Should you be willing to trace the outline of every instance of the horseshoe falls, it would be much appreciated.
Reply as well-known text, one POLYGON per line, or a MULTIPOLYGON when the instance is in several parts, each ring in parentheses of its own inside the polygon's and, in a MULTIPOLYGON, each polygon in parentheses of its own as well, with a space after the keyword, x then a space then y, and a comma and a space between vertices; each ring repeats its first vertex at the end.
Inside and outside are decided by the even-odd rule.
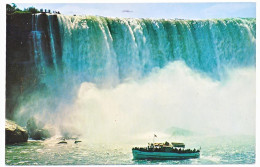
MULTIPOLYGON (((40 142, 44 145, 34 145, 47 154, 36 157, 38 164, 46 164, 44 158, 55 157, 56 151, 45 152, 44 149, 56 149, 61 151, 65 158, 70 156, 67 149, 77 152, 83 152, 81 156, 67 158, 76 162, 67 162, 67 160, 53 160, 53 164, 143 164, 139 162, 130 161, 131 151, 131 144, 138 145, 150 142, 154 134, 158 135, 157 142, 164 142, 170 140, 190 143, 192 147, 202 146, 204 153, 199 160, 183 161, 179 163, 193 164, 254 163, 255 154, 254 150, 255 142, 256 82, 256 18, 241 18, 200 20, 113 18, 94 16, 72 16, 44 14, 37 14, 32 16, 27 50, 31 61, 30 68, 33 74, 25 74, 31 82, 18 98, 14 114, 14 118, 20 125, 25 126, 31 117, 40 120, 44 127, 51 131, 52 138, 40 142), (86 146, 87 150, 70 144, 65 148, 50 144, 61 136, 83 138, 82 147, 86 146), (116 159, 109 158, 109 154, 103 155, 102 149, 115 153, 116 159), (220 142, 226 143, 221 152, 217 149, 220 142), (103 143, 102 147, 98 148, 89 143, 103 143), (232 150, 228 159, 225 155, 228 150, 232 150), (102 163, 98 157, 102 157, 108 161, 102 163), (89 151, 93 152, 93 156, 88 154, 89 151), (113 150, 116 144, 117 150, 113 150), (90 158, 85 161, 86 156, 90 158), (248 153, 243 153, 243 149, 248 153)), ((173 164, 173 162, 167 161, 161 164, 173 164)), ((8 151, 7 156, 13 156, 8 151)), ((25 88, 27 82, 23 81, 25 88)))
MULTIPOLYGON (((182 61, 191 69, 204 73, 215 80, 220 80, 224 73, 226 68, 230 68, 255 66, 255 19, 234 19, 212 20, 162 20, 140 19, 116 19, 100 17, 76 17, 62 16, 58 15, 61 45, 61 66, 57 67, 53 34, 51 24, 49 28, 50 34, 51 56, 51 62, 56 71, 55 75, 61 72, 64 78, 73 76, 74 84, 79 84, 85 81, 94 83, 100 85, 115 86, 123 82, 127 79, 141 79, 149 75, 152 70, 157 69, 162 69, 171 62, 182 61)), ((37 65, 46 63, 43 61, 38 61, 37 65)), ((49 66, 43 66, 42 69, 49 69, 49 66)), ((49 14, 48 19, 53 18, 49 14)), ((46 54, 39 51, 41 55, 46 54)), ((39 48, 33 48, 38 51, 39 48)))
POLYGON ((34 15, 32 20, 31 43, 30 48, 35 67, 39 88, 29 93, 28 97, 21 100, 16 116, 18 121, 25 123, 30 116, 38 117, 47 124, 55 125, 57 133, 69 133, 96 137, 100 135, 107 139, 111 139, 129 136, 137 136, 143 133, 162 132, 171 127, 179 127, 206 134, 211 132, 223 134, 254 134, 255 126, 255 70, 256 48, 255 44, 256 30, 255 19, 239 19, 185 20, 165 20, 113 18, 90 16, 38 15, 34 15))

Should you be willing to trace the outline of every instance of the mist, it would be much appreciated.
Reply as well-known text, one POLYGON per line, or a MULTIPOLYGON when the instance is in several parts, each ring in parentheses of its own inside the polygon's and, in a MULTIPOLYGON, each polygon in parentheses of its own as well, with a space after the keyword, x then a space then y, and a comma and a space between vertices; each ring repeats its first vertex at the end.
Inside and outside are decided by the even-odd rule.
POLYGON ((48 116, 49 119, 55 119, 55 126, 64 128, 68 132, 82 136, 87 137, 89 141, 97 141, 104 142, 132 140, 145 134, 164 133, 169 127, 178 127, 190 130, 200 135, 255 135, 255 68, 244 68, 228 70, 227 76, 220 81, 213 80, 206 75, 192 70, 180 61, 168 64, 164 69, 156 69, 148 76, 140 80, 133 80, 129 79, 113 88, 99 88, 95 84, 87 82, 83 82, 78 89, 75 100, 70 104, 61 104, 55 116, 48 116))
POLYGON ((37 84, 38 88, 23 96, 19 100, 15 120, 22 125, 26 125, 29 118, 34 117, 55 130, 56 136, 81 136, 93 142, 111 142, 132 141, 156 134, 163 136, 172 135, 169 129, 173 127, 190 131, 196 135, 255 135, 255 23, 255 19, 241 19, 203 20, 199 21, 183 20, 117 19, 91 16, 91 17, 78 16, 74 17, 59 15, 55 23, 52 15, 48 15, 48 30, 50 37, 50 41, 41 40, 41 33, 42 25, 37 23, 44 17, 40 15, 35 15, 32 46, 34 60, 37 68, 36 73, 39 79, 37 84), (50 61, 54 64, 48 64, 44 57, 51 55, 50 61), (51 46, 50 50, 44 50, 45 46, 51 46), (55 47, 60 54, 56 55, 55 47), (59 30, 54 24, 59 25, 59 30), (56 35, 60 34, 60 40, 56 35))

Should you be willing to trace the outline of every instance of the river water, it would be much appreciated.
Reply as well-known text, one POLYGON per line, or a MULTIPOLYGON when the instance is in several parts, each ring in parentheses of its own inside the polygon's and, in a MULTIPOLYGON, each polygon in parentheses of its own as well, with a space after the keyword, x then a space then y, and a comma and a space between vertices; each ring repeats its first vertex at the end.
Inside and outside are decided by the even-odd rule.
POLYGON ((131 148, 139 144, 112 144, 104 143, 106 144, 89 143, 85 139, 80 143, 75 144, 73 140, 67 140, 68 144, 56 144, 59 142, 55 139, 52 139, 44 141, 38 141, 30 140, 26 143, 10 145, 7 145, 5 151, 6 154, 5 161, 7 165, 95 165, 100 164, 105 165, 118 164, 140 164, 145 165, 149 164, 160 165, 183 164, 251 164, 255 163, 255 138, 251 136, 233 136, 231 137, 223 136, 217 137, 207 137, 199 138, 201 137, 182 138, 189 143, 185 146, 192 148, 201 146, 201 155, 199 159, 177 160, 169 160, 165 161, 151 160, 133 160, 131 148))

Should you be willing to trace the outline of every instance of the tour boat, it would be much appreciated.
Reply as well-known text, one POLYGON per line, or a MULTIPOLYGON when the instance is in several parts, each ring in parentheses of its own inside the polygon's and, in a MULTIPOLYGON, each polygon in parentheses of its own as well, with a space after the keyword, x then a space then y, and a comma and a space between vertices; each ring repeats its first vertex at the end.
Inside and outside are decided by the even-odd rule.
POLYGON ((167 160, 177 160, 184 159, 199 158, 200 156, 200 149, 192 149, 194 150, 189 149, 185 149, 185 147, 184 143, 170 143, 166 142, 164 143, 155 143, 149 144, 148 142, 148 147, 140 147, 142 148, 136 147, 132 148, 133 158, 136 159, 148 159, 167 160))

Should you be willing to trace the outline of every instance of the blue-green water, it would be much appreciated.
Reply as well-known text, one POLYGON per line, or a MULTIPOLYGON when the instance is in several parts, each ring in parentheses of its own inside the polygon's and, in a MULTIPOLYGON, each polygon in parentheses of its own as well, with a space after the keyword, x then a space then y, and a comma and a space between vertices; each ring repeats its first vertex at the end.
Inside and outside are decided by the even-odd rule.
POLYGON ((48 33, 43 30, 42 24, 38 24, 44 15, 35 15, 32 21, 33 28, 31 45, 32 55, 37 70, 39 89, 29 91, 26 97, 21 97, 16 112, 15 119, 21 126, 25 126, 28 119, 33 116, 42 121, 45 127, 51 127, 57 135, 86 136, 82 143, 75 144, 71 141, 66 145, 59 145, 55 139, 43 141, 29 141, 28 143, 6 146, 6 164, 13 165, 111 164, 251 164, 255 162, 255 138, 248 136, 216 137, 184 137, 182 141, 192 148, 202 146, 201 157, 197 159, 174 161, 137 161, 132 159, 131 147, 145 145, 146 140, 139 141, 132 138, 155 133, 164 133, 168 128, 175 127, 207 135, 230 135, 245 134, 255 136, 255 71, 256 19, 231 19, 191 20, 139 19, 111 18, 88 16, 69 16, 57 15, 58 31, 54 24, 53 15, 47 15, 48 33), (55 33, 59 32, 60 42, 55 33), (59 57, 56 48, 60 48, 59 57))
POLYGON ((251 164, 255 163, 255 138, 251 136, 239 136, 227 137, 222 136, 218 137, 202 137, 204 138, 196 137, 186 138, 187 143, 187 147, 197 146, 201 146, 201 155, 199 159, 177 160, 169 160, 165 161, 151 160, 133 160, 131 151, 131 147, 136 146, 133 144, 91 144, 86 142, 88 141, 83 139, 81 143, 75 144, 73 140, 68 140, 68 144, 56 144, 57 140, 35 141, 31 141, 21 144, 7 145, 5 150, 6 154, 6 164, 11 165, 75 165, 98 164, 155 164, 159 165, 182 164, 251 164))

